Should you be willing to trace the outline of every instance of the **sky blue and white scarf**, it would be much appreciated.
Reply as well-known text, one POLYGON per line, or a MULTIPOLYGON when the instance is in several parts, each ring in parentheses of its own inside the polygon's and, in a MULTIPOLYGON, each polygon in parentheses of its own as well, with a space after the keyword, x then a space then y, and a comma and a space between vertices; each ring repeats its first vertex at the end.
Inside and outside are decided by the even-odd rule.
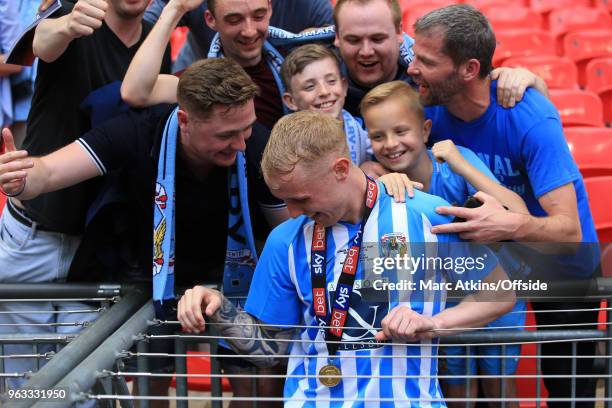
MULTIPOLYGON (((179 131, 177 106, 170 115, 165 126, 160 149, 154 204, 153 251, 153 297, 157 311, 160 312, 163 301, 174 299, 175 204, 175 162, 179 131)), ((257 260, 257 255, 250 221, 246 171, 246 160, 243 153, 239 151, 234 165, 229 169, 228 177, 230 208, 228 219, 228 229, 227 246, 224 273, 224 292, 237 296, 247 296, 244 287, 248 288, 257 260), (231 285, 234 279, 244 279, 241 285, 231 285)))

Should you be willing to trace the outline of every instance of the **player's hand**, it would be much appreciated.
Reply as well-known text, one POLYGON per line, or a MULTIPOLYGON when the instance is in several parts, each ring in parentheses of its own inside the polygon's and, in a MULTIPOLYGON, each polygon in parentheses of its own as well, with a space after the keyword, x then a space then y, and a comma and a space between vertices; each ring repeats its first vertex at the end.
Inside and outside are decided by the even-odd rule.
POLYGON ((500 202, 492 196, 480 191, 473 196, 483 203, 480 207, 474 208, 470 208, 446 206, 436 208, 436 212, 440 214, 453 216, 462 218, 466 220, 465 222, 459 222, 437 225, 431 228, 431 232, 436 234, 449 233, 458 233, 462 239, 487 243, 513 239, 515 233, 522 225, 525 220, 525 215, 507 211, 500 202))
POLYGON ((371 161, 366 161, 359 166, 364 173, 370 177, 376 179, 383 175, 384 175, 390 172, 381 164, 377 162, 371 161))
POLYGON ((27 151, 23 150, 16 150, 12 133, 7 127, 2 130, 2 136, 6 152, 0 155, 0 186, 3 191, 8 194, 17 194, 23 191, 26 182, 27 174, 26 170, 34 166, 33 160, 29 159, 27 151))
POLYGON ((73 38, 77 38, 90 35, 102 25, 108 7, 107 0, 79 0, 74 6, 66 21, 68 34, 73 38))
POLYGON ((222 303, 222 296, 219 291, 201 286, 196 286, 186 291, 179 301, 177 312, 178 319, 184 331, 191 333, 197 333, 202 332, 205 328, 205 324, 204 313, 207 317, 211 317, 220 307, 222 303))
POLYGON ((396 202, 405 202, 406 191, 409 198, 414 198, 414 188, 421 189, 424 187, 421 183, 410 180, 406 174, 400 173, 389 173, 379 177, 379 181, 383 183, 388 193, 393 196, 396 202))
POLYGON ((416 341, 431 338, 435 336, 433 330, 438 327, 434 318, 424 316, 405 306, 397 306, 391 310, 381 322, 382 330, 375 335, 376 341, 384 341, 390 339, 404 341, 416 341))
POLYGON ((491 80, 497 80, 497 98, 499 104, 506 108, 512 107, 521 100, 527 88, 535 86, 538 78, 535 74, 528 70, 523 68, 515 68, 504 67, 494 69, 491 73, 491 80))
POLYGON ((39 4, 38 12, 42 12, 46 10, 49 6, 53 4, 56 0, 42 0, 40 6, 39 4))
POLYGON ((461 154, 452 140, 444 140, 434 144, 431 149, 433 155, 438 162, 442 163, 446 162, 450 167, 453 172, 460 174, 460 170, 462 169, 465 162, 465 158, 461 154))
POLYGON ((191 11, 196 9, 197 8, 202 4, 204 0, 172 0, 168 4, 173 6, 177 8, 182 14, 184 14, 191 11))

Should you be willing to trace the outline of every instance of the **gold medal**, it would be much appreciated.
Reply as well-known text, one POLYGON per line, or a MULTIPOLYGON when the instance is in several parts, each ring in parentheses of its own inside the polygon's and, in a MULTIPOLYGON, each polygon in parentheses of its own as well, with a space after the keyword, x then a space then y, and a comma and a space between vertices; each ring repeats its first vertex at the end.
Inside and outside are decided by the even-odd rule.
POLYGON ((320 369, 319 374, 319 379, 322 384, 326 386, 331 388, 336 386, 340 383, 341 379, 341 370, 336 366, 331 364, 327 364, 320 369))

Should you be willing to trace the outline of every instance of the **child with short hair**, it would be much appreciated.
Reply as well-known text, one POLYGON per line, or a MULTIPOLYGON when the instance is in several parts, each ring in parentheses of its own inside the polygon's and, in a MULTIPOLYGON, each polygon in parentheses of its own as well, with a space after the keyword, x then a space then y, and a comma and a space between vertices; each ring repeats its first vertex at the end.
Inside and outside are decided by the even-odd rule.
POLYGON ((317 111, 333 117, 343 122, 352 161, 358 165, 372 159, 370 143, 366 132, 363 128, 362 124, 343 108, 347 92, 347 80, 341 73, 339 58, 332 50, 320 44, 307 44, 294 49, 285 59, 281 68, 281 77, 286 91, 282 97, 284 102, 288 108, 294 111, 307 110, 317 111))
MULTIPOLYGON (((463 204, 469 196, 481 191, 493 196, 510 210, 516 212, 529 213, 520 195, 499 184, 487 166, 469 149, 455 145, 450 139, 436 143, 429 151, 426 146, 432 125, 431 120, 425 119, 424 112, 418 93, 403 81, 394 81, 376 86, 363 98, 360 107, 376 159, 389 171, 405 174, 409 179, 420 183, 424 192, 439 196, 452 203, 463 204)), ((467 361, 471 362, 469 374, 477 374, 479 369, 486 374, 501 375, 501 358, 450 358, 454 355, 466 355, 465 347, 454 346, 443 348, 447 355, 446 364, 447 375, 454 376, 467 375, 467 361)), ((517 301, 514 311, 489 324, 489 327, 523 327, 525 303, 517 301)), ((442 382, 446 396, 465 397, 465 378, 445 378, 442 382)), ((520 352, 520 345, 506 346, 505 374, 515 374, 520 352)), ((497 346, 480 346, 475 348, 475 353, 483 355, 501 355, 501 348, 497 346)), ((488 392, 499 391, 499 379, 482 379, 488 392)), ((506 377, 506 397, 511 397, 515 389, 515 383, 506 377)), ((476 381, 471 381, 471 396, 476 396, 476 381)))

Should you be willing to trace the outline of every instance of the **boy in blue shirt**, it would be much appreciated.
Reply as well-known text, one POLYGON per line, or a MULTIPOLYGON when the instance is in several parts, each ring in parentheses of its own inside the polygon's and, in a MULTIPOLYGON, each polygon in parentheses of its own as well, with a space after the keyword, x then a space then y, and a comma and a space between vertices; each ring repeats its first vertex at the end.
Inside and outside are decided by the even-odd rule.
MULTIPOLYGON (((424 109, 419 100, 419 95, 406 82, 394 81, 374 87, 363 99, 360 108, 368 129, 373 150, 377 160, 389 171, 405 174, 410 180, 420 183, 425 192, 439 196, 452 203, 461 204, 478 191, 483 191, 495 197, 512 211, 527 213, 527 209, 520 196, 498 183, 495 177, 482 161, 469 149, 455 145, 450 139, 435 143, 430 151, 426 147, 431 128, 431 120, 425 118, 424 109)), ((446 358, 446 375, 457 376, 480 374, 501 375, 501 358, 446 358), (469 362, 470 370, 465 369, 469 362)), ((489 324, 489 327, 520 327, 524 325, 525 302, 517 302, 514 312, 506 315, 489 324)), ((446 394, 453 396, 465 396, 465 378, 447 378, 441 382, 446 394)), ((521 345, 507 346, 504 375, 513 375, 516 371, 521 345)), ((486 397, 497 398, 501 396, 498 379, 482 379, 486 397)), ((501 346, 481 346, 474 349, 477 355, 502 355, 501 346)), ((516 388, 513 378, 505 378, 506 397, 514 397, 516 388)), ((449 356, 466 354, 466 348, 457 346, 441 349, 449 356)), ((470 381, 470 396, 477 397, 477 381, 470 381)), ((381 176, 383 180, 390 176, 381 176)))

